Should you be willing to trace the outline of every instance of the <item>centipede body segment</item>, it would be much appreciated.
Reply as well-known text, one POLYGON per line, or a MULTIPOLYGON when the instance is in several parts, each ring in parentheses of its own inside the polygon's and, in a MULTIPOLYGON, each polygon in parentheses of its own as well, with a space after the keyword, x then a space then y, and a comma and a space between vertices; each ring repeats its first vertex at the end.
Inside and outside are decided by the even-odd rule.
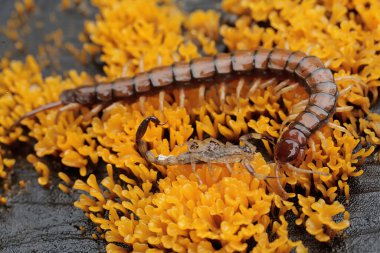
MULTIPOLYGON (((60 96, 60 103, 55 101, 53 108, 60 104, 65 105, 72 103, 76 103, 87 106, 108 103, 174 87, 185 87, 190 85, 212 81, 221 81, 243 75, 260 75, 267 74, 292 77, 303 83, 310 96, 305 111, 301 112, 283 133, 275 146, 275 160, 281 163, 291 163, 296 165, 300 163, 310 135, 326 123, 335 110, 338 95, 332 72, 326 68, 321 60, 314 56, 309 56, 299 51, 294 52, 282 49, 258 49, 254 51, 239 51, 231 53, 222 53, 214 56, 195 59, 187 63, 183 62, 174 63, 170 66, 156 68, 146 72, 140 73, 130 78, 121 78, 109 83, 81 87, 64 91, 60 96)), ((15 124, 17 124, 23 119, 50 108, 47 104, 44 108, 38 108, 20 118, 15 124)))

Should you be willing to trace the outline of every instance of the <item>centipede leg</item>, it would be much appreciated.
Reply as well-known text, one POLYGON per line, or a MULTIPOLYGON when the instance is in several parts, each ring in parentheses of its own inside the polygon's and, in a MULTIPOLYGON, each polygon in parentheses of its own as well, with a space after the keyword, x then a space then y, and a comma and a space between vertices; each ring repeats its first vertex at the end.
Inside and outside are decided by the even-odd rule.
POLYGON ((280 133, 282 133, 284 128, 285 128, 287 124, 295 119, 298 115, 298 113, 294 114, 292 114, 288 116, 287 117, 282 123, 280 129, 280 133))
POLYGON ((99 104, 95 106, 95 107, 91 109, 89 113, 85 114, 83 118, 83 121, 86 122, 88 121, 96 115, 105 108, 109 105, 108 103, 106 104, 99 104))
POLYGON ((245 82, 244 78, 240 78, 238 82, 238 84, 236 88, 236 100, 238 105, 239 105, 240 99, 240 95, 243 87, 245 83, 245 82))
POLYGON ((347 134, 351 136, 353 136, 347 129, 334 123, 330 122, 328 122, 327 125, 331 128, 338 130, 347 134))
POLYGON ((353 85, 350 85, 348 86, 342 90, 339 91, 339 96, 341 96, 346 95, 350 90, 351 92, 352 86, 353 85))
POLYGON ((330 59, 325 62, 324 63, 325 67, 328 68, 332 62, 332 59, 330 59))
POLYGON ((59 109, 55 118, 55 124, 57 124, 60 116, 62 112, 73 110, 79 109, 82 106, 78 103, 70 103, 72 104, 68 104, 64 106, 59 109))
POLYGON ((322 132, 318 130, 317 132, 316 130, 316 135, 320 138, 322 145, 322 147, 327 148, 327 141, 325 137, 322 132))
POLYGON ((310 146, 312 151, 311 156, 312 154, 312 159, 314 159, 314 155, 317 151, 316 150, 315 142, 311 139, 309 139, 308 142, 309 146, 310 146))
POLYGON ((184 88, 180 88, 179 93, 179 104, 180 108, 184 108, 185 104, 185 90, 184 88))
POLYGON ((328 176, 331 174, 317 171, 309 170, 308 170, 296 167, 293 165, 289 163, 286 163, 287 167, 292 170, 296 172, 304 173, 309 174, 317 174, 323 176, 328 176))
POLYGON ((364 81, 359 78, 355 76, 342 76, 335 78, 336 83, 337 82, 346 80, 353 81, 354 81, 364 88, 365 91, 368 91, 368 87, 365 83, 364 81))
MULTIPOLYGON (((163 90, 159 92, 159 109, 162 113, 164 110, 165 94, 166 94, 164 90, 163 90)), ((157 66, 162 66, 163 59, 161 54, 159 53, 157 57, 157 66)))
POLYGON ((281 95, 297 88, 299 85, 298 83, 293 83, 295 84, 289 85, 289 86, 282 89, 278 92, 277 91, 277 95, 281 95))
POLYGON ((206 88, 204 84, 203 84, 199 87, 198 100, 199 98, 198 106, 201 106, 203 103, 205 98, 205 94, 206 88))
POLYGON ((278 84, 274 87, 274 92, 277 93, 282 89, 289 85, 290 79, 287 79, 283 81, 278 84))
POLYGON ((279 170, 280 172, 280 165, 278 162, 275 167, 275 169, 276 181, 282 194, 285 199, 287 199, 289 197, 289 193, 287 192, 286 191, 282 185, 280 179, 279 170))
POLYGON ((224 111, 225 102, 226 96, 226 86, 225 82, 222 82, 220 86, 219 92, 220 102, 220 106, 222 111, 224 111))
POLYGON ((335 111, 336 112, 346 112, 351 111, 355 108, 352 106, 344 106, 340 107, 337 107, 335 111))
POLYGON ((255 80, 249 90, 246 96, 246 98, 248 98, 256 91, 259 86, 261 82, 261 79, 259 78, 255 80))
POLYGON ((139 103, 140 111, 142 115, 145 115, 145 105, 146 97, 144 96, 140 96, 139 99, 139 103))
POLYGON ((276 79, 277 78, 272 78, 268 80, 263 83, 262 83, 258 86, 262 89, 264 89, 274 84, 272 83, 275 83, 276 79))
POLYGON ((164 110, 165 94, 165 91, 160 91, 159 94, 159 109, 162 113, 164 110))

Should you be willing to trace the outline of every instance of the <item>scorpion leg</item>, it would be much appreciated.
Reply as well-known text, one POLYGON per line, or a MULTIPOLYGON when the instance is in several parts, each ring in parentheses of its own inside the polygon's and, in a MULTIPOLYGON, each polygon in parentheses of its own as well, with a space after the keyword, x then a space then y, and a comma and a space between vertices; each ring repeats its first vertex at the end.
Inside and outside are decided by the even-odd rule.
POLYGON ((267 134, 251 133, 247 134, 246 134, 242 136, 241 136, 239 140, 247 146, 251 148, 254 152, 256 149, 256 147, 248 141, 254 139, 261 140, 263 139, 268 141, 273 145, 275 145, 275 142, 274 138, 267 134))
POLYGON ((193 158, 192 160, 191 158, 191 167, 194 174, 197 178, 198 181, 200 185, 203 185, 203 182, 196 170, 196 163, 193 158))
POLYGON ((255 172, 253 167, 251 165, 247 159, 246 158, 243 162, 244 167, 255 177, 259 179, 268 179, 275 178, 279 177, 277 175, 275 176, 270 176, 258 173, 255 172))
POLYGON ((231 175, 234 173, 234 172, 230 164, 229 163, 225 163, 226 166, 231 175))

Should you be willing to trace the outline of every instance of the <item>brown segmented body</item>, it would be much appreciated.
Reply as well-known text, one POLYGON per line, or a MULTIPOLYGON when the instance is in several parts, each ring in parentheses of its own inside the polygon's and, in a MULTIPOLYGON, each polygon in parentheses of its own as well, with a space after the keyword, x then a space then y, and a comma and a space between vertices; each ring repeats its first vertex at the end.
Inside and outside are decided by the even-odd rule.
POLYGON ((63 92, 60 97, 60 101, 37 109, 23 116, 20 120, 41 111, 61 105, 76 103, 88 106, 99 103, 107 103, 132 97, 167 88, 229 78, 239 75, 245 75, 271 73, 278 75, 290 75, 304 84, 310 96, 309 102, 306 108, 289 126, 275 146, 275 159, 282 164, 290 162, 296 164, 300 162, 309 136, 323 125, 334 112, 338 95, 332 72, 326 68, 319 58, 312 56, 308 56, 302 52, 294 52, 282 49, 258 49, 254 51, 240 51, 232 53, 222 53, 212 57, 205 57, 193 60, 188 63, 180 62, 164 67, 159 67, 137 75, 131 78, 120 78, 111 83, 105 83, 92 86, 85 86, 63 92))

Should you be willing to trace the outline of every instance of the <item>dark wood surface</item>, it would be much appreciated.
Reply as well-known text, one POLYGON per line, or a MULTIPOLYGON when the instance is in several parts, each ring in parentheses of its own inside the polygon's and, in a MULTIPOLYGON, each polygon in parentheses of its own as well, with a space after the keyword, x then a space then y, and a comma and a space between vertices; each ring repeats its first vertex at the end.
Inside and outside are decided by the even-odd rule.
MULTIPOLYGON (((37 182, 37 174, 25 159, 28 150, 17 151, 18 155, 17 162, 12 177, 13 183, 23 179, 27 181, 27 188, 21 189, 16 185, 11 188, 7 207, 0 207, 0 253, 27 252, 105 252, 105 245, 103 241, 94 241, 91 236, 94 231, 94 225, 84 216, 82 212, 72 205, 78 195, 63 194, 57 187, 57 173, 60 169, 58 165, 52 167, 52 186, 48 189, 39 186, 37 182), (79 229, 80 225, 86 229, 85 234, 79 229)), ((351 180, 351 200, 346 206, 351 215, 351 225, 345 232, 343 236, 327 244, 320 243, 307 234, 303 228, 291 227, 290 235, 294 239, 302 239, 311 252, 380 252, 380 167, 375 163, 367 163, 364 167, 365 172, 363 176, 351 180)), ((45 21, 46 26, 42 29, 28 35, 27 53, 36 54, 37 50, 36 45, 43 43, 43 35, 60 27, 64 30, 64 41, 70 41, 79 45, 77 36, 81 29, 85 17, 74 10, 63 12, 57 10, 57 6, 60 1, 38 0, 39 12, 30 20, 31 24, 37 20, 45 21), (55 13, 58 21, 54 23, 49 23, 47 13, 55 13)), ((84 67, 77 63, 73 57, 64 52, 59 59, 64 69, 58 72, 63 73, 65 69, 83 69, 91 73, 96 71, 95 66, 84 67)), ((219 8, 216 1, 188 0, 186 1, 179 1, 183 8, 188 11, 200 8, 219 8)), ((0 24, 4 25, 13 8, 14 0, 2 0, 0 4, 0 24)), ((11 48, 11 43, 4 36, 0 35, 0 57, 11 48)), ((22 59, 24 54, 15 53, 14 57, 22 59)), ((45 73, 50 73, 53 69, 47 69, 45 73)))

